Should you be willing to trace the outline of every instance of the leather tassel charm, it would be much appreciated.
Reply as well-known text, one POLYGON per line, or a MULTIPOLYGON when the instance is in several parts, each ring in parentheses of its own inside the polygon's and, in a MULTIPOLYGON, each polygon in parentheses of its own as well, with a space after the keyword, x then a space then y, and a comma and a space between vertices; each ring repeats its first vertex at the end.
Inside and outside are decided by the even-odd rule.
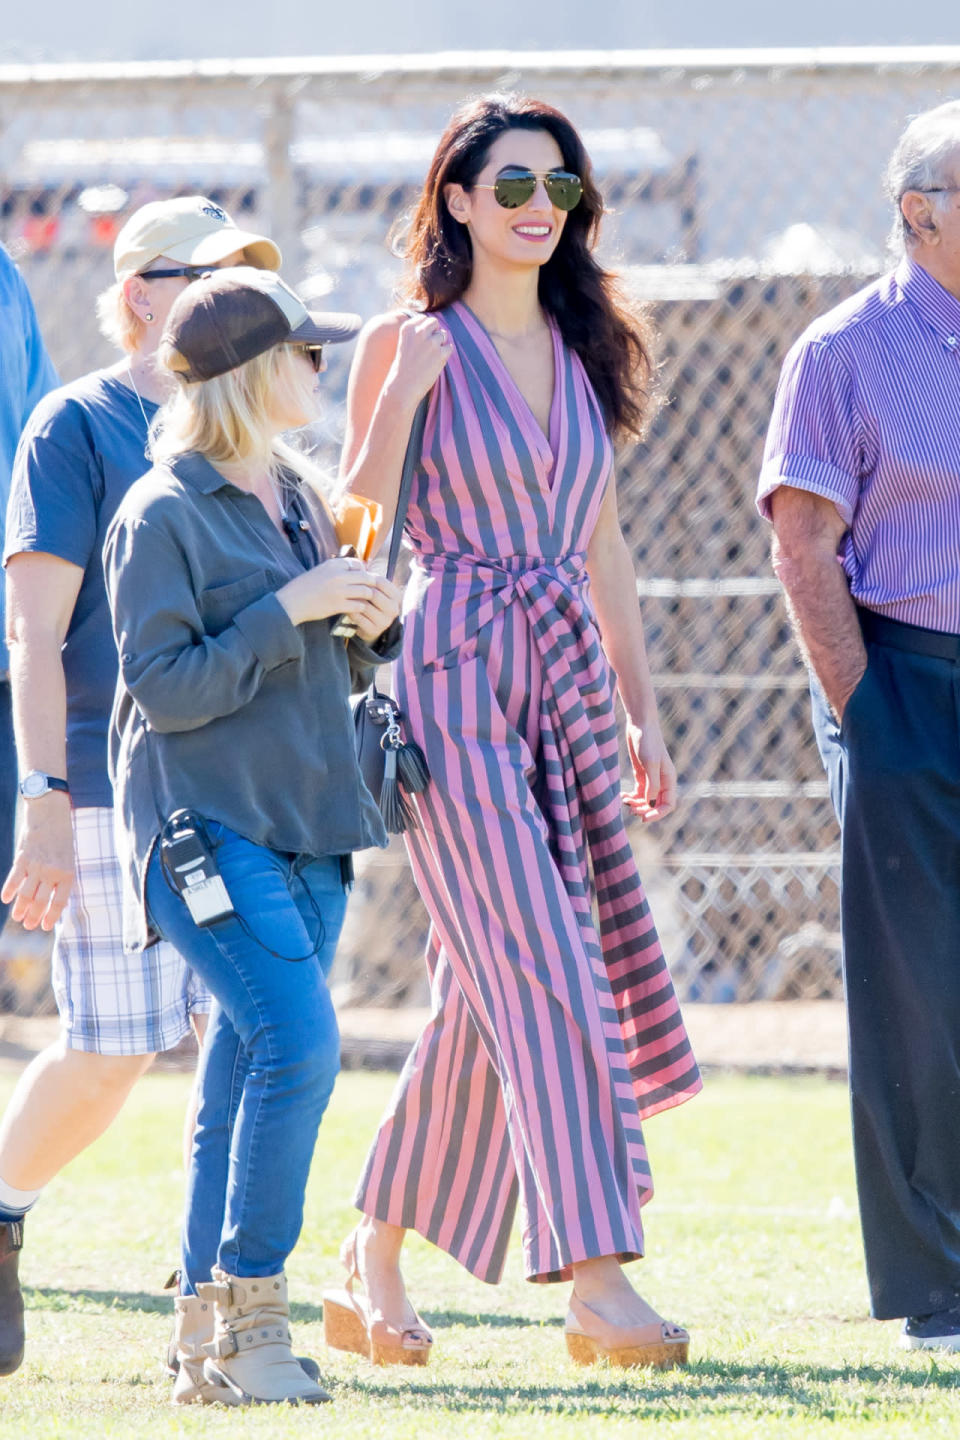
POLYGON ((414 741, 406 741, 399 746, 396 754, 397 760, 398 782, 408 794, 420 794, 426 787, 429 781, 429 773, 422 749, 414 741))
POLYGON ((417 828, 416 816, 404 797, 398 783, 398 751, 401 748, 387 742, 383 747, 385 760, 383 781, 380 797, 380 808, 386 829, 391 833, 400 834, 409 829, 417 828))
POLYGON ((417 828, 418 822, 416 811, 406 798, 424 791, 430 778, 424 752, 414 741, 404 741, 401 725, 402 716, 394 700, 371 686, 354 709, 358 758, 365 783, 378 804, 387 831, 394 834, 417 828))

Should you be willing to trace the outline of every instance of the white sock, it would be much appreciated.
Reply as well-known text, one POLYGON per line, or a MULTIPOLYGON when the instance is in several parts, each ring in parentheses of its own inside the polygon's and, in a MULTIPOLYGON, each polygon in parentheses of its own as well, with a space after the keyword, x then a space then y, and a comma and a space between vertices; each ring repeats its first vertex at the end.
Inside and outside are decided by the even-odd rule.
POLYGON ((0 1210, 15 1214, 24 1214, 33 1206, 40 1193, 39 1189, 27 1191, 17 1189, 9 1185, 0 1176, 0 1210))

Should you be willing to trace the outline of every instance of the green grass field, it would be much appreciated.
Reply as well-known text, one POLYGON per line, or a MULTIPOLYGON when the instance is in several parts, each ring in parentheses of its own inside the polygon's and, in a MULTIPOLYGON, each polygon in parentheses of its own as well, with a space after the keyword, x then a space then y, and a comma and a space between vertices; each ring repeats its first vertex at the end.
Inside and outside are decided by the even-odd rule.
MULTIPOLYGON (((269 1440, 319 1433, 339 1440, 499 1437, 521 1440, 638 1436, 765 1440, 775 1437, 960 1437, 960 1360, 900 1352, 896 1326, 868 1320, 849 1146, 846 1090, 839 1084, 814 1080, 713 1078, 697 1101, 646 1126, 659 1193, 647 1212, 648 1259, 632 1271, 659 1308, 692 1329, 690 1370, 663 1374, 574 1369, 567 1361, 561 1327, 566 1288, 525 1284, 516 1251, 502 1287, 483 1286, 418 1239, 408 1245, 407 1270, 411 1292, 437 1333, 435 1353, 427 1370, 374 1370, 352 1357, 328 1354, 322 1344, 321 1287, 339 1280, 335 1251, 352 1218, 348 1195, 393 1079, 386 1075, 349 1074, 342 1077, 318 1144, 301 1243, 289 1266, 297 1349, 317 1356, 336 1403, 316 1409, 172 1409, 160 1359, 169 1331, 170 1302, 159 1289, 176 1259, 180 1201, 179 1130, 189 1079, 163 1073, 145 1078, 112 1131, 56 1181, 29 1222, 22 1266, 29 1309, 28 1357, 18 1375, 0 1382, 0 1436, 37 1440, 53 1437, 249 1436, 269 1440)), ((13 1082, 1 1077, 0 1102, 13 1082)))

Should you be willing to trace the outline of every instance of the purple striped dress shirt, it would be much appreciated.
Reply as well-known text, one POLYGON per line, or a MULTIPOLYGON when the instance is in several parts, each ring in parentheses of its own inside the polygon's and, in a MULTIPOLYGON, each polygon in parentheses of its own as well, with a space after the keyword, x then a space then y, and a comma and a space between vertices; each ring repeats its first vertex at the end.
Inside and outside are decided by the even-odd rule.
POLYGON ((762 515, 770 517, 770 495, 782 484, 804 489, 832 500, 850 527, 840 554, 856 602, 903 622, 960 634, 960 302, 917 263, 906 258, 896 269, 817 320, 796 342, 784 361, 768 435, 757 500, 762 515))

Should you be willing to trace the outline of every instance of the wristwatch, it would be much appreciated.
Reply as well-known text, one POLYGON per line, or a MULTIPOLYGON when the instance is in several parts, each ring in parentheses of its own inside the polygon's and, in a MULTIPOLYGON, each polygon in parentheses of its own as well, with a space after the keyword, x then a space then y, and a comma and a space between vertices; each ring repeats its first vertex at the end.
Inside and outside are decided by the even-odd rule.
POLYGON ((27 799, 39 798, 52 790, 56 790, 69 793, 69 787, 66 780, 50 776, 38 770, 32 770, 19 781, 19 789, 22 796, 27 799))

